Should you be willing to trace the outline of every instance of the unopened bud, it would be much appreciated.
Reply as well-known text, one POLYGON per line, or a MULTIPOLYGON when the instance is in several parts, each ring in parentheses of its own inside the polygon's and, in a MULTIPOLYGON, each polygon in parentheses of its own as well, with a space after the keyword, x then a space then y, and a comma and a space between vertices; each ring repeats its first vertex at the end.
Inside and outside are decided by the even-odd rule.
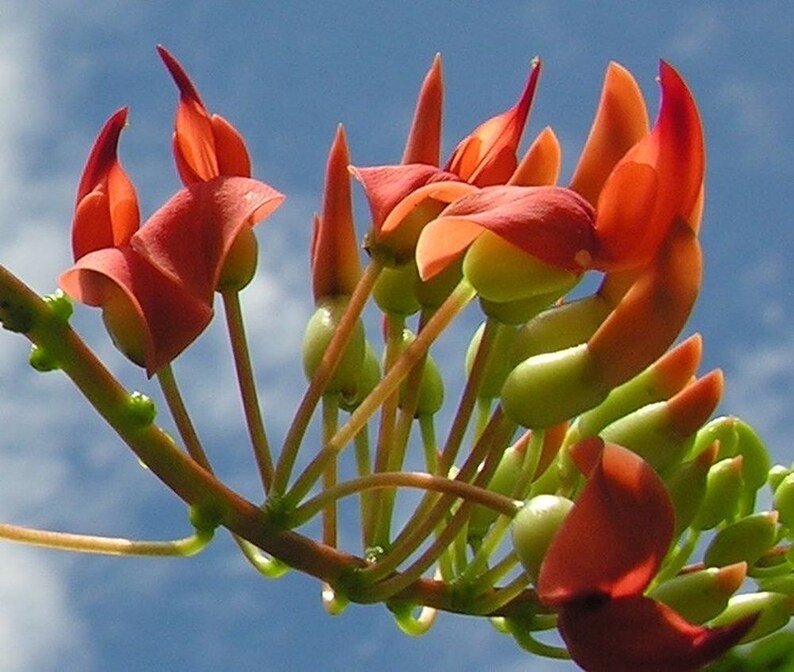
POLYGON ((743 486, 742 469, 743 457, 737 456, 719 461, 710 468, 707 478, 706 491, 700 507, 691 525, 694 530, 704 530, 714 528, 721 522, 730 518, 736 510, 743 486))
POLYGON ((707 547, 704 554, 704 561, 706 565, 720 567, 739 562, 745 562, 751 566, 767 551, 774 545, 776 539, 778 514, 776 511, 753 514, 737 521, 719 530, 707 547))
POLYGON ((778 630, 786 626, 794 610, 794 596, 765 591, 754 593, 738 595, 730 599, 727 607, 721 614, 711 621, 710 626, 719 627, 753 615, 758 615, 755 623, 739 643, 745 643, 753 641, 778 630))
POLYGON ((537 580, 541 565, 553 538, 573 505, 572 501, 560 496, 550 495, 539 495, 527 501, 524 506, 515 516, 511 525, 513 547, 527 574, 533 582, 537 580))

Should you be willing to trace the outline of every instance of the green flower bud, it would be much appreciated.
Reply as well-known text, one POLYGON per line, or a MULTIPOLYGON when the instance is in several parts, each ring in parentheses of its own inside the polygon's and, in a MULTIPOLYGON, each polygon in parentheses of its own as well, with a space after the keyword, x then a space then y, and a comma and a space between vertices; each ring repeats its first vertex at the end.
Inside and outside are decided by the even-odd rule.
POLYGON ((717 627, 731 623, 743 618, 756 614, 758 618, 747 634, 739 642, 746 643, 761 638, 786 626, 794 610, 794 596, 765 591, 756 593, 738 595, 730 599, 727 608, 718 616, 711 621, 710 626, 717 627))
POLYGON ((252 227, 247 225, 241 228, 225 257, 216 288, 219 291, 239 291, 249 284, 253 278, 256 271, 258 256, 258 243, 252 227))
POLYGON ((774 492, 773 503, 775 509, 779 514, 781 523, 790 529, 794 529, 794 473, 789 473, 779 484, 774 492))
POLYGON ((52 356, 48 350, 33 343, 31 347, 29 355, 29 362, 32 368, 43 373, 58 369, 60 365, 56 358, 52 356))
POLYGON ((737 419, 735 426, 738 441, 737 452, 743 456, 743 475, 745 486, 754 492, 763 487, 767 480, 770 467, 770 461, 768 451, 760 438, 748 424, 741 420, 737 419))
POLYGON ((125 404, 125 412, 130 422, 135 426, 141 428, 147 427, 153 423, 156 417, 157 409, 153 400, 145 394, 138 392, 132 392, 128 397, 125 404))
POLYGON ((611 309, 606 300, 599 295, 595 294, 582 299, 552 307, 538 314, 518 331, 512 354, 514 365, 534 355, 562 350, 585 342, 590 338, 607 316, 611 309))
POLYGON ((563 497, 552 495, 539 495, 528 500, 512 521, 511 527, 513 547, 519 560, 532 581, 536 581, 544 558, 554 536, 573 505, 572 501, 563 497))
MULTIPOLYGON (((507 376, 513 368, 508 354, 515 337, 516 329, 508 325, 500 325, 496 330, 488 356, 488 361, 482 376, 477 395, 482 398, 491 399, 498 397, 507 376)), ((469 375, 479 348, 485 325, 481 324, 471 340, 466 354, 465 365, 466 374, 469 375)))
POLYGON ((693 623, 703 623, 721 613, 726 607, 730 598, 741 585, 746 575, 747 566, 744 562, 724 567, 714 567, 677 576, 661 584, 650 592, 650 597, 672 608, 687 620, 693 623))
POLYGON ((585 343, 562 351, 542 354, 531 357, 520 364, 509 374, 501 391, 501 401, 504 412, 510 419, 527 428, 545 428, 559 423, 595 406, 605 399, 609 391, 595 386, 595 374, 592 359, 585 343))
POLYGON ((511 302, 538 296, 551 296, 547 306, 556 298, 563 295, 577 283, 580 276, 567 270, 544 262, 529 254, 490 231, 484 231, 470 246, 465 256, 463 264, 463 273, 480 296, 488 301, 499 302, 511 302))
POLYGON ((459 284, 462 277, 462 268, 463 258, 460 257, 432 278, 426 281, 418 280, 414 288, 414 293, 420 305, 427 309, 437 309, 459 284))
POLYGON ((790 573, 782 576, 774 576, 766 578, 761 578, 755 579, 762 590, 780 593, 784 593, 791 596, 794 596, 794 573, 790 573))
POLYGON ((785 478, 791 473, 792 473, 790 469, 782 465, 774 465, 769 470, 767 479, 773 494, 785 478))
POLYGON ((716 441, 719 441, 719 450, 718 459, 722 459, 736 455, 738 442, 738 438, 735 431, 736 418, 732 417, 722 416, 712 420, 702 427, 697 433, 695 443, 693 447, 693 454, 699 454, 710 446, 716 441))
POLYGON ((720 567, 744 561, 751 566, 767 551, 776 543, 778 513, 773 511, 753 514, 737 521, 718 531, 709 544, 704 553, 704 561, 706 565, 720 567))
POLYGON ((381 379, 381 371, 378 357, 374 349, 368 341, 365 342, 365 354, 360 375, 357 381, 356 392, 351 398, 345 395, 340 396, 339 407, 343 410, 352 412, 375 387, 381 379))
MULTIPOLYGON (((337 296, 324 299, 320 302, 315 312, 308 322, 303 341, 303 363, 305 374, 309 380, 313 377, 322 360, 327 348, 337 329, 348 303, 348 297, 337 296)), ((355 397, 359 378, 361 374, 366 349, 363 323, 358 320, 348 343, 325 391, 329 393, 340 393, 349 397, 355 397)))
POLYGON ((709 470, 704 498, 691 526, 694 530, 704 530, 716 527, 719 523, 732 517, 736 509, 743 486, 742 467, 743 458, 739 456, 723 459, 712 466, 709 470))
POLYGON ((401 266, 390 268, 384 268, 380 273, 373 289, 373 297, 380 309, 387 314, 406 316, 416 313, 420 307, 415 295, 414 286, 419 280, 418 272, 415 263, 409 263, 401 266))
POLYGON ((716 456, 716 446, 712 449, 701 452, 695 459, 680 464, 666 479, 666 485, 675 510, 675 536, 678 537, 693 521, 703 501, 706 492, 707 476, 716 456))
POLYGON ((44 297, 44 300, 50 309, 53 315, 64 322, 67 322, 72 316, 74 308, 72 301, 62 290, 59 289, 51 294, 44 297))
POLYGON ((692 442, 671 430, 667 402, 657 402, 645 406, 617 420, 602 430, 599 434, 606 441, 613 442, 628 448, 639 455, 657 471, 661 472, 678 463, 691 447, 692 442))
MULTIPOLYGON (((419 384, 415 413, 415 417, 432 415, 439 411, 443 404, 444 396, 444 386, 443 379, 437 366, 431 355, 428 354, 425 359, 419 384)), ((404 408, 408 398, 410 376, 401 384, 398 404, 404 408)), ((406 328, 402 333, 401 351, 408 347, 415 339, 415 335, 406 328)))

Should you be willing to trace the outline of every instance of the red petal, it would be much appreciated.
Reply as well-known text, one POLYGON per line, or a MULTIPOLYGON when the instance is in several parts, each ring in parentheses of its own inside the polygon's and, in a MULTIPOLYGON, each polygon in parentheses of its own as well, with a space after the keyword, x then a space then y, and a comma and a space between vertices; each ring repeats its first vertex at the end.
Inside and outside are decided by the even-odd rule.
POLYGON ((538 584, 539 595, 544 602, 555 605, 641 594, 658 569, 672 539, 674 527, 674 510, 664 484, 649 465, 631 451, 613 444, 605 444, 600 438, 590 438, 571 448, 571 456, 582 471, 589 475, 586 485, 553 541, 541 567, 538 584))
POLYGON ((178 283, 182 284, 198 298, 210 304, 228 251, 243 226, 252 226, 275 210, 283 202, 284 196, 264 183, 247 178, 221 176, 210 181, 195 183, 181 190, 154 214, 132 239, 131 244, 134 249, 178 283))
POLYGON ((516 153, 530 110, 540 72, 540 59, 533 59, 530 73, 522 95, 514 106, 505 112, 486 121, 460 142, 450 157, 445 169, 457 175, 462 179, 478 186, 505 184, 515 170, 517 164, 516 153))
POLYGON ((559 613, 558 626, 574 661, 589 672, 685 672, 699 669, 704 665, 718 658, 739 641, 752 625, 755 619, 744 619, 720 628, 711 629, 690 624, 670 608, 649 598, 637 595, 607 601, 601 604, 578 603, 564 606, 559 613))
POLYGON ((146 344, 143 364, 150 376, 171 361, 196 339, 211 320, 212 309, 159 271, 129 247, 98 250, 83 257, 59 278, 59 286, 74 299, 91 306, 104 306, 109 297, 108 282, 122 291, 129 303, 130 329, 137 330, 139 334, 126 334, 134 339, 140 339, 146 344))
POLYGON ((439 218, 455 222, 465 221, 478 225, 495 233, 508 242, 543 261, 578 273, 588 262, 594 245, 592 224, 594 216, 592 207, 576 193, 566 189, 552 186, 524 187, 506 185, 484 188, 472 194, 458 199, 443 210, 439 218))
POLYGON ((401 163, 405 164, 422 163, 438 167, 440 151, 443 92, 443 83, 441 71, 441 57, 437 54, 429 71, 426 76, 421 88, 406 146, 401 163))
POLYGON ((332 295, 352 295, 361 274, 359 251, 353 220, 348 148, 343 128, 339 126, 328 157, 322 215, 316 218, 311 250, 313 294, 315 299, 332 295))
POLYGON ((423 164, 408 164, 371 167, 350 167, 351 173, 361 184, 369 203, 373 219, 373 228, 379 232, 382 225, 392 210, 407 196, 419 188, 429 183, 442 180, 458 180, 457 176, 445 172, 434 166, 423 164))
POLYGON ((117 155, 118 140, 127 120, 127 110, 123 107, 110 117, 98 135, 89 155, 77 192, 77 200, 72 229, 72 243, 74 259, 78 259, 89 252, 107 247, 123 246, 127 244, 139 225, 139 214, 137 198, 133 185, 121 167, 117 155))
POLYGON ((175 120, 174 151, 178 172, 185 185, 209 180, 220 175, 249 177, 251 173, 250 160, 244 140, 237 130, 223 118, 216 115, 211 116, 202 102, 197 90, 182 66, 163 46, 157 46, 158 51, 181 93, 175 120))

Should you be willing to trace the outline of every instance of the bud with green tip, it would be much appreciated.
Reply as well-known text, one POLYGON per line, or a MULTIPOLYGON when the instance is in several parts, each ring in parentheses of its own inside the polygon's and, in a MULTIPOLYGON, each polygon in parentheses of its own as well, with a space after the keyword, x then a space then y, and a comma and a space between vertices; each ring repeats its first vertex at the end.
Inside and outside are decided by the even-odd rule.
POLYGON ((707 547, 704 554, 704 562, 709 566, 724 566, 744 561, 751 566, 766 552, 774 546, 776 540, 778 512, 773 511, 754 514, 741 519, 719 530, 707 547))
POLYGON ((378 306, 383 312, 391 315, 406 316, 412 315, 420 309, 420 305, 416 297, 414 289, 419 280, 418 271, 414 262, 400 266, 383 268, 380 273, 373 289, 373 297, 378 306))
POLYGON ((368 340, 365 344, 365 354, 361 369, 360 375, 357 381, 355 394, 351 396, 346 394, 340 396, 339 407, 343 410, 351 412, 361 403, 376 386, 381 379, 381 370, 378 356, 368 340))
POLYGON ((714 567, 679 575, 661 584, 650 592, 650 597, 671 607, 684 618, 693 623, 703 623, 720 614, 726 607, 730 598, 742 584, 746 576, 747 563, 742 562, 723 567, 714 567))
POLYGON ((772 492, 774 493, 783 481, 792 471, 787 467, 778 464, 771 467, 768 473, 767 480, 772 492))
POLYGON ((794 529, 794 473, 789 473, 786 477, 781 480, 774 492, 773 502, 775 510, 779 513, 781 523, 790 529, 794 529))
POLYGON ((738 595, 730 599, 727 608, 718 616, 711 621, 710 627, 718 627, 745 618, 756 616, 756 621, 739 643, 745 643, 753 641, 782 628, 787 625, 794 610, 794 596, 766 591, 754 593, 738 595))
MULTIPOLYGON (((508 325, 499 325, 492 341, 487 363, 477 392, 479 397, 487 399, 498 397, 505 380, 512 368, 509 352, 516 335, 516 329, 508 325)), ((471 375, 471 370, 480 345, 485 326, 484 322, 474 334, 466 353, 465 368, 467 375, 471 375)))
POLYGON ((709 470, 704 498, 691 526, 694 530, 704 530, 714 528, 720 523, 731 518, 736 510, 743 486, 742 467, 743 458, 740 454, 732 458, 727 458, 716 463, 709 470))
POLYGON ((551 542, 566 516, 573 506, 573 501, 560 496, 550 495, 539 495, 527 501, 522 509, 517 513, 512 522, 511 527, 513 548, 527 574, 534 583, 537 579, 541 565, 551 542))
POLYGON ((719 445, 715 442, 710 448, 704 450, 693 459, 678 465, 674 471, 666 478, 666 485, 675 509, 675 536, 678 537, 693 521, 700 507, 706 492, 707 477, 710 469, 715 462, 719 445))
MULTIPOLYGON (((487 487, 488 490, 506 496, 514 496, 515 487, 522 475, 527 445, 527 441, 520 441, 506 449, 487 487)), ((496 511, 486 506, 476 505, 472 509, 468 525, 468 532, 469 540, 479 540, 487 533, 488 529, 498 516, 496 511)))
MULTIPOLYGON (((437 365, 429 353, 424 359, 419 386, 415 412, 415 417, 429 416, 438 412, 443 404, 444 396, 444 382, 437 365)), ((404 329, 402 333, 401 351, 408 347, 415 340, 415 336, 409 329, 404 329)), ((404 407, 409 393, 408 382, 410 375, 400 387, 399 403, 400 407, 404 407)))

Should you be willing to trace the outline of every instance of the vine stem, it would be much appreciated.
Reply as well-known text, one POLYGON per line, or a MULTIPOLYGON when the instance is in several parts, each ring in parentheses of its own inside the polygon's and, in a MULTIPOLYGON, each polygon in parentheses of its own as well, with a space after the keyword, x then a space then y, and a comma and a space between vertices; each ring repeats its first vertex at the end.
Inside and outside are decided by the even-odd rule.
POLYGON ((355 326, 368 300, 377 279, 382 269, 382 265, 372 259, 365 269, 350 299, 345 312, 304 395, 285 438, 274 472, 272 492, 279 495, 285 492, 304 436, 312 416, 332 375, 343 353, 355 326))
POLYGON ((146 541, 78 534, 35 529, 8 524, 0 523, 0 538, 10 541, 68 551, 86 553, 125 556, 189 557, 199 552, 212 540, 212 533, 196 534, 179 539, 167 541, 146 541))
POLYGON ((309 492, 324 470, 326 463, 333 459, 355 436, 395 390, 425 354, 432 343, 460 312, 475 296, 474 290, 466 280, 463 280, 428 322, 426 326, 403 352, 389 371, 351 415, 349 419, 323 447, 319 453, 298 478, 290 491, 284 496, 290 504, 297 504, 309 492))
POLYGON ((246 336, 238 291, 223 291, 222 297, 240 392, 253 453, 265 493, 267 493, 273 480, 274 468, 257 392, 248 344, 246 336))

